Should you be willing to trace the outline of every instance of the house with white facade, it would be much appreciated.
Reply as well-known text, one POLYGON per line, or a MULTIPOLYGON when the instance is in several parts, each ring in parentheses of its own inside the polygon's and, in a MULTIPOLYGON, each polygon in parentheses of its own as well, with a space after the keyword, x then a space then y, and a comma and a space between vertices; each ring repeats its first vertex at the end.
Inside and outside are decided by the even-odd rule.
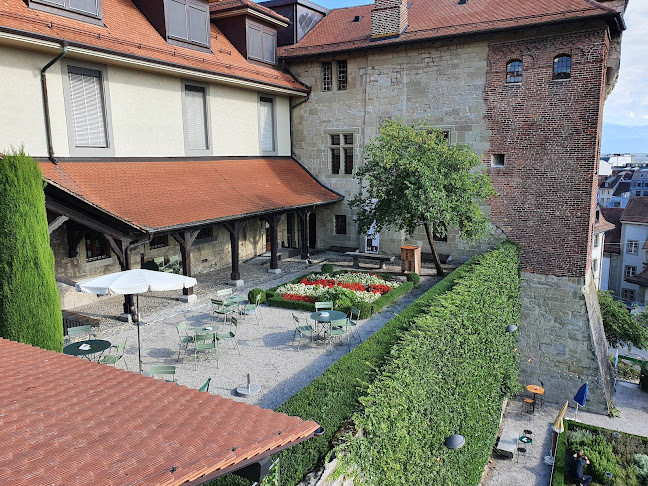
POLYGON ((646 293, 646 281, 648 266, 648 197, 632 197, 619 220, 622 222, 620 247, 622 263, 619 269, 621 273, 619 280, 620 286, 618 293, 619 297, 629 305, 636 303, 640 305, 645 305, 646 293))

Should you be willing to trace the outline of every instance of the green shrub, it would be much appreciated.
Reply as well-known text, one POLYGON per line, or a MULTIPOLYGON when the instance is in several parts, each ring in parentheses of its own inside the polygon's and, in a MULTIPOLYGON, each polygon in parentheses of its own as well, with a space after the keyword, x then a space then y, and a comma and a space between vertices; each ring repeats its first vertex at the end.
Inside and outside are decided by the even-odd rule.
POLYGON ((644 362, 641 366, 640 371, 640 377, 639 381, 640 389, 645 392, 648 392, 648 362, 644 362))
POLYGON ((328 263, 327 264, 323 264, 321 267, 321 273, 326 273, 330 275, 333 274, 334 270, 333 265, 328 263))
POLYGON ((595 435, 593 440, 590 444, 578 449, 583 451, 590 461, 589 465, 585 467, 585 474, 591 474, 594 480, 603 484, 606 480, 605 472, 610 472, 615 478, 617 475, 617 464, 613 452, 613 447, 611 443, 607 441, 603 435, 595 435))
POLYGON ((641 481, 644 485, 648 484, 648 455, 644 454, 635 454, 633 459, 636 470, 637 476, 641 481))
POLYGON ((21 151, 0 157, 0 337, 52 350, 61 351, 63 346, 63 332, 60 299, 55 280, 54 259, 50 244, 41 170, 37 162, 21 151))
POLYGON ((407 275, 407 281, 413 283, 414 287, 418 288, 420 285, 420 276, 417 272, 412 272, 407 275))
POLYGON ((260 304, 262 304, 266 302, 266 291, 260 288, 252 288, 248 293, 248 299, 249 303, 254 304, 256 303, 256 299, 259 294, 261 295, 260 304))
POLYGON ((573 450, 580 450, 584 446, 591 444, 593 441, 594 437, 593 433, 589 430, 580 428, 576 428, 574 431, 569 433, 569 439, 570 445, 573 450))
POLYGON ((336 474, 354 478, 362 477, 365 485, 419 484, 478 484, 491 453, 500 420, 502 400, 519 389, 514 336, 504 332, 505 326, 520 323, 520 293, 519 252, 515 245, 507 243, 477 258, 478 262, 453 289, 434 301, 425 315, 418 316, 410 329, 391 350, 389 359, 360 401, 364 408, 353 415, 356 427, 365 433, 343 444, 336 474), (444 444, 445 439, 456 432, 466 437, 465 447, 458 451, 449 451, 444 444))
MULTIPOLYGON (((313 419, 326 429, 323 436, 300 443, 281 453, 281 472, 282 486, 293 486, 329 452, 331 439, 341 426, 359 406, 358 399, 373 378, 377 369, 381 367, 393 346, 410 326, 416 317, 427 313, 431 304, 443 294, 453 287, 457 281, 469 272, 477 260, 473 258, 453 272, 389 321, 377 332, 329 367, 325 372, 279 407, 277 411, 300 417, 313 419)), ((404 293, 412 288, 412 283, 406 282, 393 291, 383 295, 381 299, 400 291, 404 293)), ((277 302, 271 299, 271 306, 277 302)))

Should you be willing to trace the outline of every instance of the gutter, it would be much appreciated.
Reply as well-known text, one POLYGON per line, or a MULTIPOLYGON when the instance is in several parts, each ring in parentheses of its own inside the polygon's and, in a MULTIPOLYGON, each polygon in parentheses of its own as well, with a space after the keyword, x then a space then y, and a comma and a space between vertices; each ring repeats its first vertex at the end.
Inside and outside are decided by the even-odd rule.
POLYGON ((67 54, 67 45, 63 43, 61 52, 41 69, 41 84, 45 122, 45 124, 49 159, 53 164, 58 164, 54 154, 51 129, 51 125, 49 104, 47 86, 46 71, 67 54))

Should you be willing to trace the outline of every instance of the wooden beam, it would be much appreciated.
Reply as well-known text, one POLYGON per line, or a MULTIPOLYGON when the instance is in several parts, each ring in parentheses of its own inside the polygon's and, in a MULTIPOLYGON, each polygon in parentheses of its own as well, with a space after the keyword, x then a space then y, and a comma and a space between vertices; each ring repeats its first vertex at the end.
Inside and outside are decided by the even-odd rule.
POLYGON ((121 266, 123 267, 124 261, 124 255, 122 249, 117 244, 113 238, 113 237, 107 234, 104 234, 104 236, 108 242, 111 248, 117 257, 121 266))
POLYGON ((247 221, 232 221, 223 225, 230 234, 231 252, 231 267, 232 265, 231 278, 232 281, 237 281, 241 280, 240 276, 239 261, 239 243, 241 230, 245 225, 247 221))
POLYGON ((67 207, 46 197, 46 208, 56 213, 67 216, 69 219, 79 223, 88 228, 104 234, 109 234, 115 238, 120 239, 127 236, 127 234, 121 232, 105 224, 99 222, 73 209, 67 207))
POLYGON ((54 221, 48 225, 48 230, 49 234, 50 234, 57 229, 69 219, 69 217, 63 215, 59 215, 54 221))
POLYGON ((262 219, 268 222, 270 230, 271 257, 270 262, 270 270, 278 270, 278 227, 281 216, 280 214, 272 214, 263 217, 262 219))

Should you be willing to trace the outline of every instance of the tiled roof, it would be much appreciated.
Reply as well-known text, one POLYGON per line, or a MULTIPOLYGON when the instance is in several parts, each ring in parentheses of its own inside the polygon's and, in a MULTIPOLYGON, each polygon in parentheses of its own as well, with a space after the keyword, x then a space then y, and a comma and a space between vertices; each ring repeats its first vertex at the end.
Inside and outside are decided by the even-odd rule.
POLYGON ((193 223, 232 219, 241 216, 338 201, 343 198, 322 185, 292 158, 246 158, 217 160, 138 162, 62 162, 57 165, 47 162, 40 163, 43 174, 50 183, 132 225, 145 230, 157 230, 189 225, 193 223))
POLYGON ((230 468, 242 467, 250 457, 253 462, 310 437, 319 426, 315 422, 289 416, 123 370, 0 338, 0 442, 0 484, 20 486, 46 485, 178 485, 230 468))
POLYGON ((346 8, 334 9, 324 18, 297 44, 280 48, 280 55, 286 57, 296 57, 375 47, 379 48, 385 45, 425 40, 458 35, 529 26, 547 23, 615 15, 616 11, 591 0, 488 0, 470 1, 462 5, 456 0, 423 0, 411 2, 408 14, 409 25, 405 32, 397 38, 379 41, 371 40, 371 14, 374 4, 346 8), (362 17, 359 22, 352 22, 356 16, 362 17))
POLYGON ((616 196, 629 192, 630 188, 630 182, 620 182, 617 186, 614 191, 613 196, 616 196))
POLYGON ((210 12, 214 13, 217 12, 223 12, 244 8, 249 8, 286 24, 291 24, 290 20, 271 9, 262 5, 260 5, 250 0, 210 0, 210 12))
POLYGON ((635 196, 631 197, 622 215, 621 219, 623 222, 627 222, 648 223, 648 196, 635 196))
POLYGON ((599 220, 594 224, 593 229, 594 234, 605 232, 611 230, 615 228, 615 224, 608 222, 605 218, 602 213, 600 213, 599 220))
POLYGON ((623 208, 600 208, 600 211, 605 220, 614 225, 614 229, 610 231, 605 235, 604 244, 604 252, 620 254, 621 226, 620 218, 624 210, 623 208))
POLYGON ((638 286, 648 287, 648 268, 639 273, 631 277, 625 277, 625 280, 630 283, 640 285, 638 286))
POLYGON ((184 68, 205 71, 215 74, 255 81, 288 89, 304 92, 308 90, 292 76, 275 68, 250 64, 216 27, 211 23, 211 53, 170 45, 164 39, 130 0, 102 0, 104 26, 97 25, 38 10, 28 8, 23 0, 5 0, 0 3, 0 28, 11 29, 27 35, 44 36, 53 40, 62 41, 96 50, 106 50, 122 55, 133 56, 150 61, 180 66, 184 68))

